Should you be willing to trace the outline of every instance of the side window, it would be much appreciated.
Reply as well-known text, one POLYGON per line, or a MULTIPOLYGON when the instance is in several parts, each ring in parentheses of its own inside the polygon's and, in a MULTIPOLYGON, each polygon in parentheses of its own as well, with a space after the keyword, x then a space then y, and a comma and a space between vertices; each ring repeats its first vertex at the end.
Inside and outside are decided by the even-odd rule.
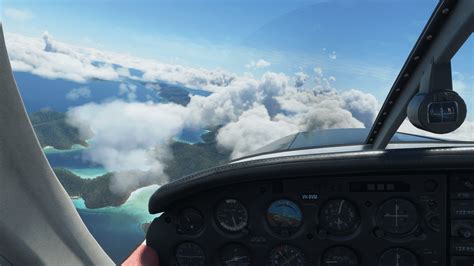
POLYGON ((465 101, 467 108, 467 116, 463 125, 456 130, 450 133, 442 135, 431 133, 415 128, 406 118, 399 130, 400 132, 409 133, 447 139, 469 141, 474 141, 474 41, 472 35, 458 51, 451 61, 452 73, 453 88, 465 101))
POLYGON ((461 140, 474 141, 474 39, 471 35, 457 53, 452 60, 452 66, 453 88, 465 101, 467 108, 467 116, 463 125, 452 134, 461 140))

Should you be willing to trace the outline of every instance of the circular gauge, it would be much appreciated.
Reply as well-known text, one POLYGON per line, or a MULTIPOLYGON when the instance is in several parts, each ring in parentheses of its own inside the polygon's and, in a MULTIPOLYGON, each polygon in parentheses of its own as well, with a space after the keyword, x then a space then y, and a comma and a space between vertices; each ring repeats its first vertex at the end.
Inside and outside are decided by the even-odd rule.
POLYGON ((379 227, 386 232, 395 235, 402 235, 411 232, 415 227, 418 223, 419 218, 417 210, 414 204, 407 200, 398 198, 394 198, 384 202, 377 211, 376 216, 376 222, 379 227))
POLYGON ((335 246, 337 247, 332 247, 326 250, 323 255, 321 261, 321 266, 358 266, 359 262, 357 254, 351 249, 346 247, 340 246, 335 246))
POLYGON ((178 233, 190 235, 193 235, 199 233, 202 229, 204 225, 204 222, 203 217, 200 212, 192 208, 188 208, 181 211, 178 216, 178 225, 177 229, 178 233))
POLYGON ((280 245, 274 248, 270 251, 269 260, 269 265, 274 266, 278 266, 282 265, 289 266, 297 266, 306 265, 304 253, 299 249, 295 247, 289 245, 283 244, 285 245, 280 245))
POLYGON ((226 199, 219 203, 216 210, 216 219, 218 224, 224 229, 231 232, 236 232, 242 230, 246 226, 248 221, 248 217, 247 210, 244 205, 235 199, 226 199))
POLYGON ((243 246, 239 244, 233 243, 225 246, 224 247, 221 251, 220 256, 219 265, 226 266, 248 266, 252 265, 251 260, 251 255, 249 251, 243 246))
POLYGON ((297 204, 289 200, 281 199, 283 200, 278 200, 272 203, 269 207, 266 214, 269 225, 274 228, 283 229, 295 229, 299 227, 302 221, 302 213, 300 209, 297 204))
POLYGON ((204 252, 200 246, 194 243, 190 242, 184 242, 179 245, 176 249, 175 255, 177 260, 177 264, 180 266, 204 266, 205 264, 205 257, 204 252))
POLYGON ((330 233, 337 235, 342 235, 350 233, 354 231, 359 226, 360 220, 360 216, 356 206, 352 203, 344 199, 334 199, 326 202, 322 207, 319 213, 319 220, 321 227, 328 231, 330 233))
POLYGON ((380 257, 378 261, 378 266, 393 266, 397 265, 410 266, 419 266, 418 261, 415 255, 410 251, 406 249, 402 248, 392 248, 390 249, 385 251, 380 257))

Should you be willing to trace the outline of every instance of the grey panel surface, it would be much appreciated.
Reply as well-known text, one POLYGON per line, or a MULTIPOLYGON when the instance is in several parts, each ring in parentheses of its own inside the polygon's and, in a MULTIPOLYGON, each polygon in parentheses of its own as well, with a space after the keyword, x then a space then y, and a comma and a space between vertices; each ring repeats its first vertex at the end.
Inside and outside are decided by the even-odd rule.
POLYGON ((0 23, 0 255, 14 265, 111 265, 114 264, 94 239, 85 226, 64 189, 59 182, 51 168, 38 142, 24 107, 13 76, 5 45, 2 28, 0 23))

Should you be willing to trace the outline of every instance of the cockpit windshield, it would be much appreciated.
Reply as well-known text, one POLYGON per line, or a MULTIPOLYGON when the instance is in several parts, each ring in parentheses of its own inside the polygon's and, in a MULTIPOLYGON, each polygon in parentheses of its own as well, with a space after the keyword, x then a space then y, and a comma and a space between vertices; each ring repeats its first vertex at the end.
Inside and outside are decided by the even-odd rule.
MULTIPOLYGON (((3 0, 2 21, 7 47, 15 78, 39 141, 50 163, 92 233, 115 261, 122 261, 142 238, 151 216, 144 207, 151 193, 160 185, 196 171, 215 166, 253 153, 258 149, 285 137, 290 138, 301 132, 318 132, 314 147, 320 146, 325 134, 330 134, 331 144, 337 145, 339 134, 365 139, 397 75, 436 5, 438 1, 314 0, 285 1, 281 0, 202 1, 182 0, 137 1, 3 0), (127 245, 117 239, 130 239, 127 245)), ((448 138, 474 140, 474 118, 472 113, 474 86, 473 45, 472 37, 460 51, 453 63, 453 89, 462 95, 468 107, 468 116, 463 126, 448 138)), ((406 121, 399 131, 425 135, 406 121)), ((397 140, 409 140, 411 135, 399 134, 397 140)))

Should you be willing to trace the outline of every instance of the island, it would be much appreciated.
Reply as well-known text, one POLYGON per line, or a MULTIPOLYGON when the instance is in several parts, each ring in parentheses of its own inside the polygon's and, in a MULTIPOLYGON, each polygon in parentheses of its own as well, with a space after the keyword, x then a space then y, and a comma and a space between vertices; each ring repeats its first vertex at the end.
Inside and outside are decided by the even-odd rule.
MULTIPOLYGON (((83 199, 86 207, 91 209, 112 206, 119 206, 126 202, 132 192, 142 187, 158 183, 158 176, 156 180, 148 179, 137 184, 122 193, 114 193, 109 189, 114 173, 110 173, 91 179, 84 179, 63 168, 54 168, 53 170, 70 197, 79 197, 83 199)), ((189 174, 222 164, 228 161, 230 155, 229 151, 218 150, 215 139, 216 132, 210 131, 201 137, 206 142, 193 144, 176 141, 171 144, 171 151, 173 155, 173 159, 166 165, 165 172, 172 181, 189 174)))
POLYGON ((67 114, 46 109, 29 114, 30 120, 33 126, 39 141, 42 147, 50 146, 60 150, 70 149, 75 143, 86 147, 89 145, 86 140, 92 137, 92 131, 86 133, 85 136, 81 136, 78 129, 69 125, 66 121, 66 115, 67 114))
POLYGON ((159 90, 159 96, 164 99, 168 102, 171 102, 185 106, 189 103, 191 98, 190 98, 189 94, 190 94, 187 90, 179 87, 166 85, 167 86, 162 85, 159 90))
POLYGON ((86 207, 92 209, 113 206, 119 206, 126 202, 132 192, 139 188, 152 184, 154 182, 148 181, 139 183, 132 187, 122 193, 114 193, 110 191, 109 187, 111 180, 113 177, 113 173, 109 173, 92 179, 83 179, 65 168, 54 168, 53 170, 70 197, 75 198, 79 197, 83 199, 86 207))
POLYGON ((171 84, 164 82, 142 82, 142 85, 151 90, 156 91, 158 95, 161 99, 160 103, 161 102, 175 103, 184 106, 185 106, 191 101, 190 93, 187 89, 182 86, 175 84, 171 84))
MULTIPOLYGON (((174 141, 170 146, 170 150, 172 154, 172 160, 168 161, 164 170, 170 181, 172 181, 189 174, 225 163, 229 160, 230 152, 217 147, 216 135, 220 127, 216 127, 209 130, 201 136, 202 142, 192 144, 186 142, 174 141)), ((68 170, 64 168, 54 168, 53 170, 70 197, 75 198, 79 197, 83 199, 86 207, 91 209, 112 206, 119 206, 126 202, 132 192, 142 187, 154 184, 158 184, 159 177, 148 179, 128 188, 128 190, 121 193, 114 193, 109 189, 114 173, 108 173, 92 179, 84 179, 68 170)), ((44 110, 30 114, 30 118, 36 132, 39 141, 42 147, 51 146, 57 149, 69 149, 75 144, 88 146, 86 140, 82 138, 77 129, 66 122, 66 114, 50 110, 44 110)), ((88 137, 93 137, 91 132, 88 137)))

